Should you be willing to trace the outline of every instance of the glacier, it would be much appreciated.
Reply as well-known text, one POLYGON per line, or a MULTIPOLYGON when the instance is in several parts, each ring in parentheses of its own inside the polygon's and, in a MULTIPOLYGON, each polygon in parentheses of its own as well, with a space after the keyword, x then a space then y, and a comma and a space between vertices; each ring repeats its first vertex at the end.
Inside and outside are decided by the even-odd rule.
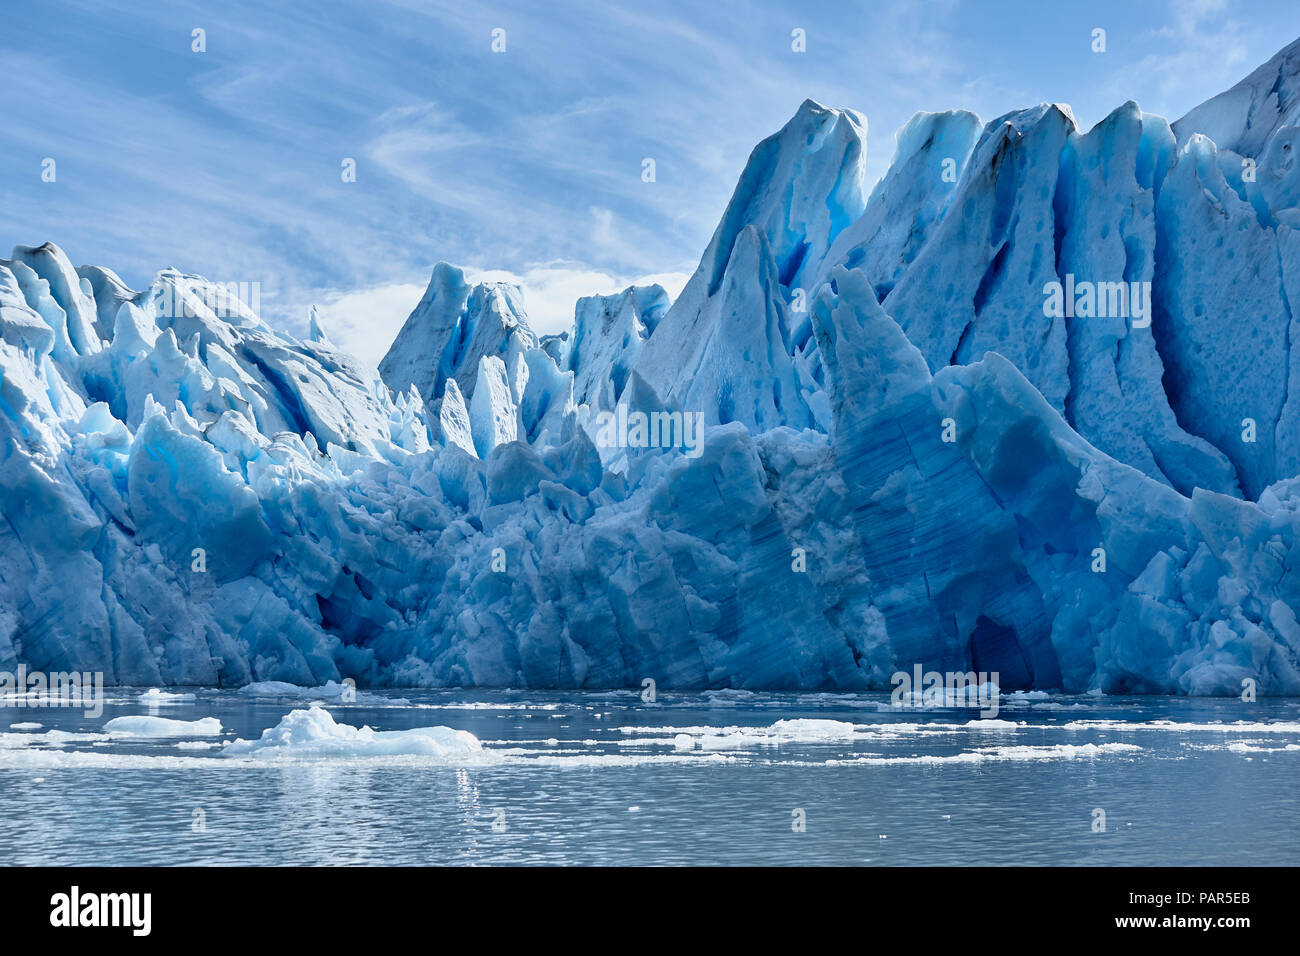
POLYGON ((888 173, 868 189, 866 118, 806 101, 785 127, 756 146, 696 271, 675 301, 658 285, 580 299, 569 331, 541 337, 529 326, 522 290, 508 283, 471 283, 464 270, 442 262, 378 369, 336 348, 313 312, 305 340, 269 326, 229 289, 171 268, 137 292, 106 267, 75 267, 58 245, 18 246, 0 271, 0 669, 102 671, 107 682, 139 686, 355 683, 366 686, 593 688, 844 690, 887 689, 896 670, 995 671, 1004 690, 1211 695, 1300 695, 1300 334, 1294 313, 1300 289, 1300 40, 1174 124, 1127 102, 1086 132, 1063 105, 1044 104, 983 122, 971 112, 919 113, 899 133, 888 173), (1052 313, 1045 292, 1078 281, 1135 308, 1052 313), (688 415, 704 422, 696 448, 678 441, 688 415), (612 421, 629 441, 601 438, 612 421))

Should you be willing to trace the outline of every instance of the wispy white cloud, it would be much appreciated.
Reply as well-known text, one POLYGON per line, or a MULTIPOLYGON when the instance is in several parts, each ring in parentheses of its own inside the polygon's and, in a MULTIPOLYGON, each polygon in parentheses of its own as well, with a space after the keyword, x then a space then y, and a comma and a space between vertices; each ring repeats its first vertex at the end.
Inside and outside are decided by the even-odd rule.
POLYGON ((1237 82, 1293 38, 1261 8, 1222 0, 1165 0, 1162 17, 1141 35, 1141 53, 1134 61, 1116 68, 1104 86, 1114 99, 1137 99, 1144 107, 1173 121, 1195 106, 1237 82))
POLYGON ((524 292, 524 304, 532 327, 540 334, 558 333, 572 327, 576 301, 584 296, 614 294, 634 285, 642 286, 660 284, 674 300, 689 278, 689 273, 681 272, 654 273, 635 276, 619 276, 579 263, 560 261, 534 265, 519 273, 503 270, 468 270, 475 281, 506 281, 520 286, 524 292))
POLYGON ((400 328, 422 296, 426 286, 418 283, 395 283, 344 293, 317 306, 319 320, 324 330, 334 344, 376 367, 387 351, 400 328))
POLYGON ((1043 100, 1071 102, 1082 121, 1094 121, 1129 97, 1172 118, 1218 91, 1300 32, 1300 6, 1289 0, 1180 0, 1168 5, 1099 0, 1084 7, 1009 0, 996 9, 970 0, 915 0, 848 5, 830 0, 695 3, 688 0, 648 0, 622 5, 499 0, 490 7, 419 0, 375 0, 369 5, 180 1, 163 7, 118 0, 46 0, 6 10, 0 48, 6 71, 6 115, 0 126, 0 242, 59 241, 77 260, 113 266, 138 285, 168 264, 228 281, 259 281, 272 319, 299 327, 312 301, 326 303, 371 352, 418 299, 428 264, 441 258, 506 271, 524 280, 536 323, 550 330, 567 325, 576 296, 615 289, 647 273, 686 274, 698 262, 753 145, 785 123, 804 98, 862 110, 869 120, 868 176, 879 177, 893 152, 892 134, 918 109, 971 108, 986 118, 1043 100), (1111 50, 1102 58, 1087 52, 1088 31, 1099 23, 1110 28, 1111 50), (40 160, 58 159, 58 184, 40 182, 40 160), (191 53, 191 28, 207 29, 207 53, 191 53), (341 182, 340 161, 357 159, 357 183, 341 182), (507 29, 507 52, 490 51, 494 27, 507 29), (807 53, 790 49, 793 28, 806 30, 807 53), (641 161, 656 159, 656 182, 641 181, 641 161), (536 264, 565 263, 555 276, 536 264))

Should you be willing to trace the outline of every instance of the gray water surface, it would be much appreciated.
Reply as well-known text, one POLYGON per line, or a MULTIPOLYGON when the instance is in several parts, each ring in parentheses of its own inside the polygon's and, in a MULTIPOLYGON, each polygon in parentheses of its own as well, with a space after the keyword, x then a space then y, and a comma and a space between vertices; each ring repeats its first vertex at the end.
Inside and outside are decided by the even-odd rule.
POLYGON ((886 695, 664 694, 647 704, 634 692, 584 693, 425 691, 361 692, 356 704, 325 703, 333 722, 385 731, 441 726, 470 732, 482 743, 474 755, 330 753, 286 751, 236 758, 223 753, 227 741, 258 738, 294 709, 309 708, 312 696, 256 698, 237 691, 192 690, 195 699, 161 706, 142 703, 137 690, 114 688, 101 716, 64 708, 0 706, 0 864, 784 864, 805 865, 1300 864, 1300 701, 1028 696, 1005 697, 995 720, 981 722, 975 709, 896 709, 886 695), (154 738, 104 735, 104 724, 113 717, 151 714, 184 722, 215 716, 224 728, 219 735, 154 738))

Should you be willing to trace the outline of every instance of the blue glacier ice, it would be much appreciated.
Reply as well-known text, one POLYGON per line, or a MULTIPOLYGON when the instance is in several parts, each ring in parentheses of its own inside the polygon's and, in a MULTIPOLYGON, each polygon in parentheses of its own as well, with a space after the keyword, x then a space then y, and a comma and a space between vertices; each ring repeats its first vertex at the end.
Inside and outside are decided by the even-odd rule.
POLYGON ((338 349, 313 313, 305 341, 269 326, 229 289, 169 268, 138 292, 105 267, 74 267, 58 245, 18 246, 0 271, 0 669, 102 671, 109 682, 157 687, 281 681, 314 688, 347 678, 368 686, 636 687, 855 690, 888 688, 896 670, 997 671, 1002 688, 1211 695, 1300 694, 1300 333, 1293 310, 1300 293, 1300 40, 1234 87, 1172 124, 1127 102, 1086 132, 1063 105, 1043 104, 983 123, 969 112, 920 113, 898 133, 893 164, 874 188, 865 181, 866 119, 810 102, 754 151, 697 270, 675 302, 658 285, 579 300, 568 332, 540 337, 530 328, 521 288, 474 282, 443 262, 378 369, 338 349))

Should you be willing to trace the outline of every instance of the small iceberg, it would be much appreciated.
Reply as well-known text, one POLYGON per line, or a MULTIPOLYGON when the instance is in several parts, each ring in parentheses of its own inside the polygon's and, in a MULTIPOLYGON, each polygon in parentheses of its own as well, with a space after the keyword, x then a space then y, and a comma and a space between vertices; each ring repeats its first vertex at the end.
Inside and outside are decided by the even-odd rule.
POLYGON ((139 695, 137 700, 140 704, 152 706, 176 704, 196 701, 196 695, 192 693, 175 693, 163 691, 158 688, 151 688, 147 691, 139 695))
POLYGON ((224 749, 225 756, 288 757, 363 757, 408 755, 431 756, 450 761, 476 759, 484 754, 480 741, 471 733, 442 726, 425 727, 398 731, 377 731, 368 726, 356 727, 336 722, 324 707, 292 710, 274 727, 266 729, 257 741, 237 739, 224 749))
POLYGON ((114 737, 164 738, 169 737, 198 737, 219 735, 222 731, 222 725, 219 719, 211 717, 190 721, 143 715, 122 716, 109 720, 104 726, 104 731, 114 737))
POLYGON ((306 701, 322 701, 332 704, 343 704, 350 703, 372 706, 410 706, 410 701, 405 698, 389 698, 356 689, 353 685, 331 680, 322 685, 314 687, 302 686, 283 681, 268 680, 250 683, 240 688, 239 693, 250 697, 268 699, 286 699, 306 701))

